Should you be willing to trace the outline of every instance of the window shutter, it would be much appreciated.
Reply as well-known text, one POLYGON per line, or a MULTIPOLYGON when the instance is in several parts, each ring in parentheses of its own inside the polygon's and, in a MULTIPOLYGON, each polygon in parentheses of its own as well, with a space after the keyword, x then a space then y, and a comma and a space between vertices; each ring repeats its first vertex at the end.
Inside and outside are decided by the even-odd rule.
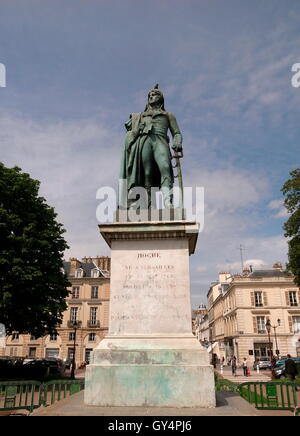
POLYGON ((254 292, 251 292, 251 306, 255 306, 255 299, 254 292))
POLYGON ((294 333, 293 328, 293 318, 290 316, 288 317, 289 321, 289 328, 291 333, 294 333))
POLYGON ((268 306, 267 293, 268 292, 263 292, 263 304, 264 306, 268 306))
POLYGON ((285 292, 286 298, 286 305, 289 306, 290 306, 289 293, 290 292, 285 292))
POLYGON ((254 333, 258 333, 257 321, 256 317, 253 317, 253 327, 254 333))

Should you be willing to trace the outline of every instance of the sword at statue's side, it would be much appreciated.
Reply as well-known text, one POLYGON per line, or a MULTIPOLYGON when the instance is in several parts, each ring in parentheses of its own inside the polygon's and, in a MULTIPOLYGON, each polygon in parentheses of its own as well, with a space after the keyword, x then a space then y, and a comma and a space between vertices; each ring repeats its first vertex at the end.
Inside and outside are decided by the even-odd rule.
POLYGON ((174 178, 178 178, 179 192, 179 207, 183 209, 184 207, 183 187, 183 183, 182 174, 181 168, 180 159, 183 158, 183 153, 182 151, 178 152, 174 150, 174 154, 172 157, 173 160, 174 158, 176 162, 173 168, 177 168, 177 175, 174 175, 174 178))

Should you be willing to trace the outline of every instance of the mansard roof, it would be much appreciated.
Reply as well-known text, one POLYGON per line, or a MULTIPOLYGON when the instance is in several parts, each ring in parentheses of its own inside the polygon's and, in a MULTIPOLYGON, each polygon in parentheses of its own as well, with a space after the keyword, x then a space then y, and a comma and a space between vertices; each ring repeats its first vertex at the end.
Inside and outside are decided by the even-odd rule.
MULTIPOLYGON (((109 272, 105 270, 101 270, 94 262, 80 262, 80 263, 77 269, 82 269, 83 271, 83 277, 92 277, 92 270, 97 269, 100 271, 99 277, 106 278, 110 277, 109 276, 109 272)), ((66 274, 71 277, 74 277, 74 274, 70 275, 71 266, 71 262, 69 261, 64 261, 63 263, 63 267, 66 274)))

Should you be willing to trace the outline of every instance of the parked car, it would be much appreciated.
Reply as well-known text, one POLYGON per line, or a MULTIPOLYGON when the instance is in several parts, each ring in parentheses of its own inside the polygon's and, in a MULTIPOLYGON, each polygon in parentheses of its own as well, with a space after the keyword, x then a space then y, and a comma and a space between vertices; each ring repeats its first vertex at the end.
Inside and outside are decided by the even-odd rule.
POLYGON ((50 368, 46 360, 42 359, 36 359, 28 362, 24 364, 22 370, 22 375, 26 378, 33 379, 43 379, 47 377, 50 373, 50 368))
POLYGON ((258 365, 259 369, 271 369, 271 362, 268 357, 260 357, 255 361, 253 365, 253 369, 256 370, 258 365))
POLYGON ((48 358, 44 359, 50 370, 50 374, 63 374, 65 371, 65 364, 63 360, 62 359, 54 358, 48 358))
MULTIPOLYGON (((287 359, 287 357, 283 357, 279 359, 276 363, 275 367, 277 368, 281 368, 285 366, 285 363, 287 359)), ((300 363, 300 358, 296 357, 292 357, 292 361, 293 359, 298 366, 300 363)))
POLYGON ((45 359, 36 359, 28 362, 23 365, 24 371, 24 376, 29 377, 39 377, 44 378, 51 374, 63 374, 65 370, 64 362, 60 359, 52 358, 47 358, 45 359))
POLYGON ((276 368, 275 368, 274 372, 276 379, 285 379, 289 376, 286 373, 285 368, 283 365, 282 367, 276 368))

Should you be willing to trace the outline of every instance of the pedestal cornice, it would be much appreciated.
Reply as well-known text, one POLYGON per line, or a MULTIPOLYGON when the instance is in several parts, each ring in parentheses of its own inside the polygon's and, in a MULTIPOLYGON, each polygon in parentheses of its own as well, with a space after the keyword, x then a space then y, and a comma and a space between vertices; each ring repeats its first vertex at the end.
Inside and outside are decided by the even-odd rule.
POLYGON ((126 240, 145 240, 143 239, 151 240, 174 239, 188 239, 189 251, 190 255, 194 253, 198 237, 199 228, 199 224, 194 221, 147 221, 142 222, 119 222, 99 225, 99 229, 101 234, 110 248, 113 241, 126 240))

